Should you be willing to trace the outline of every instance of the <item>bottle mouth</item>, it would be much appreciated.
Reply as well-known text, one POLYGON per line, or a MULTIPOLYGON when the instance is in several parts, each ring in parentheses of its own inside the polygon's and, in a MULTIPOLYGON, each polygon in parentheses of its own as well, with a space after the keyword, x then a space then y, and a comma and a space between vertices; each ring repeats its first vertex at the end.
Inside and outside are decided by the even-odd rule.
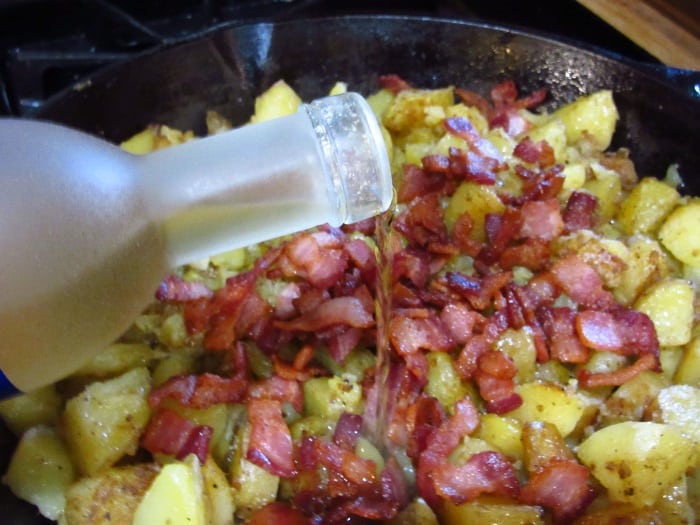
POLYGON ((366 100, 359 94, 350 92, 316 100, 304 106, 307 112, 319 141, 323 157, 326 162, 328 174, 337 202, 338 224, 357 222, 379 214, 387 210, 392 202, 393 188, 391 170, 386 145, 377 119, 366 100))

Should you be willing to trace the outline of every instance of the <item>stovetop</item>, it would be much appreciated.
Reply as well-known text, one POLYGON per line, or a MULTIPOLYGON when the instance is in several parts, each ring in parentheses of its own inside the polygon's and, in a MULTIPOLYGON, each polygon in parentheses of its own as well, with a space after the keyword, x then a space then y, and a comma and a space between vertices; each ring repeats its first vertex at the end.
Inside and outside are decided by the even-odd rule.
POLYGON ((154 47, 187 39, 217 27, 247 22, 284 20, 303 17, 351 14, 412 14, 472 20, 533 30, 561 36, 606 49, 631 59, 654 63, 654 58, 574 1, 546 0, 536 2, 477 0, 373 0, 168 0, 6 0, 0 4, 0 115, 23 115, 40 106, 45 99, 98 69, 154 47))

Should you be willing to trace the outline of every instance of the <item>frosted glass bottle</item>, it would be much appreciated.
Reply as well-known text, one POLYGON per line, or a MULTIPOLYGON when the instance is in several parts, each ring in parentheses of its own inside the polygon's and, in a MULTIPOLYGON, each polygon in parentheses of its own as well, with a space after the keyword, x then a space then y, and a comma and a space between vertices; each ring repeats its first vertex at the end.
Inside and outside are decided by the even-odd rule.
POLYGON ((0 397, 16 390, 28 391, 59 379, 76 369, 122 333, 150 300, 161 279, 175 266, 228 250, 325 223, 339 225, 367 218, 388 209, 392 192, 390 167, 379 127, 364 98, 350 93, 314 101, 293 115, 244 127, 137 157, 92 136, 52 124, 16 119, 0 119, 0 397))

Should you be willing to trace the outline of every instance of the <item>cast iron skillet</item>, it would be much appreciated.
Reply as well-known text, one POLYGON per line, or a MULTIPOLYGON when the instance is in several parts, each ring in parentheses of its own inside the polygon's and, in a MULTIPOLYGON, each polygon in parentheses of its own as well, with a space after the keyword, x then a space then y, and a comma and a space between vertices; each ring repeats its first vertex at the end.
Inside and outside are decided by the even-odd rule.
MULTIPOLYGON (((612 89, 622 117, 612 147, 628 146, 640 174, 662 176, 670 163, 678 163, 689 193, 700 191, 700 149, 696 141, 700 130, 700 93, 693 95, 700 85, 700 75, 660 69, 629 62, 566 42, 505 28, 459 21, 406 17, 352 16, 268 24, 264 23, 223 28, 186 43, 150 52, 106 70, 49 101, 34 117, 63 123, 119 142, 154 121, 202 132, 205 110, 214 109, 242 124, 252 112, 254 97, 279 79, 285 79, 306 100, 325 95, 336 80, 348 82, 350 89, 368 94, 378 89, 378 74, 396 73, 414 85, 427 88, 455 85, 487 94, 491 86, 505 79, 513 79, 523 93, 547 86, 550 90, 549 107, 602 88, 612 89), (670 80, 682 75, 680 86, 670 80)), ((33 509, 12 497, 5 488, 0 495, 0 508, 7 509, 0 520, 19 525, 35 525, 46 522, 33 509)), ((4 472, 12 447, 12 437, 0 431, 0 469, 4 472)))

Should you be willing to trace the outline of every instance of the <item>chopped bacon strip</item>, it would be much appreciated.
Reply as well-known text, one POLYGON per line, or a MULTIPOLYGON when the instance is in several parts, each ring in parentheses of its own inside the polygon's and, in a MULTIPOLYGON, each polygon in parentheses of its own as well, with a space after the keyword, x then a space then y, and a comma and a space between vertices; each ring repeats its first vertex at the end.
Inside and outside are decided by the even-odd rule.
POLYGON ((564 230, 564 223, 559 208, 559 204, 557 199, 549 199, 541 201, 531 201, 524 203, 521 209, 521 222, 519 236, 526 238, 536 238, 545 241, 551 241, 559 236, 564 230))
POLYGON ((517 368, 511 359, 502 351, 489 350, 479 356, 475 376, 480 395, 486 402, 486 407, 488 412, 499 414, 508 412, 517 408, 522 404, 522 399, 514 390, 515 385, 514 378, 517 373, 517 368))
POLYGON ((572 232, 584 229, 591 229, 595 223, 594 213, 596 209, 598 201, 597 197, 590 193, 582 191, 573 191, 568 200, 563 214, 563 218, 567 232, 572 232))
POLYGON ((647 370, 658 371, 660 367, 658 357, 653 354, 645 354, 637 359, 635 363, 631 365, 612 372, 592 373, 584 369, 580 371, 578 377, 579 383, 583 388, 590 389, 606 386, 619 386, 627 382, 635 377, 642 372, 647 370))
POLYGON ((517 144, 513 151, 513 155, 531 164, 537 164, 541 167, 547 167, 553 165, 555 162, 554 152, 551 146, 544 140, 533 142, 528 135, 517 144))
POLYGON ((294 508, 287 504, 282 502, 272 502, 254 511, 250 517, 246 522, 246 525, 312 525, 312 520, 299 510, 294 508))
POLYGON ((277 375, 273 375, 268 378, 263 379, 250 383, 247 390, 245 399, 248 401, 258 399, 275 400, 281 402, 289 402, 295 410, 302 413, 303 407, 303 391, 300 384, 295 380, 283 378, 277 375))
POLYGON ((505 167, 504 160, 499 150, 489 141, 481 136, 468 119, 461 117, 450 117, 444 120, 444 124, 448 132, 465 140, 473 152, 479 156, 496 162, 495 169, 501 169, 505 167))
POLYGON ((342 474, 346 479, 355 484, 360 485, 372 485, 377 481, 376 466, 373 461, 357 456, 354 451, 349 450, 331 442, 316 439, 314 443, 319 462, 326 467, 342 474))
POLYGON ((362 424, 362 416, 355 414, 344 412, 338 420, 333 436, 333 442, 342 447, 349 450, 353 450, 359 438, 362 424))
POLYGON ((484 117, 488 119, 493 110, 491 103, 485 98, 478 93, 457 87, 455 90, 455 95, 467 106, 472 106, 477 108, 481 112, 484 117))
POLYGON ((585 310, 577 314, 575 324, 576 330, 582 342, 588 347, 596 350, 609 351, 620 351, 624 342, 618 329, 618 325, 613 315, 607 312, 590 310, 585 310))
POLYGON ((538 316, 549 344, 549 354, 551 358, 562 363, 585 363, 589 360, 590 352, 577 335, 575 325, 577 317, 577 312, 571 308, 563 307, 543 307, 538 310, 538 316))
POLYGON ((414 89, 410 84, 398 75, 394 74, 385 74, 379 76, 379 83, 381 87, 390 91, 395 95, 404 90, 414 89))
POLYGON ((360 299, 346 296, 329 299, 311 311, 295 319, 288 321, 275 321, 274 326, 287 330, 297 330, 307 332, 314 332, 336 324, 344 324, 352 327, 367 328, 374 325, 374 320, 372 314, 368 312, 360 299))
POLYGON ((205 464, 208 454, 209 443, 213 434, 213 428, 203 425, 197 425, 171 409, 159 409, 153 415, 141 439, 141 445, 152 454, 160 453, 173 456, 179 459, 183 459, 190 454, 195 454, 201 464, 205 464))
POLYGON ((465 503, 483 494, 492 494, 511 497, 517 497, 520 487, 514 467, 501 453, 492 451, 484 451, 472 455, 465 464, 458 466, 445 462, 435 469, 432 475, 434 486, 437 494, 457 504, 465 503))
POLYGON ((248 403, 248 419, 251 429, 249 444, 246 455, 247 459, 271 473, 283 477, 289 477, 295 474, 293 444, 290 431, 282 416, 280 402, 267 399, 251 399, 248 403))
POLYGON ((401 233, 414 244, 420 246, 425 246, 431 242, 444 243, 447 239, 447 230, 443 218, 443 211, 440 205, 440 195, 432 193, 413 200, 404 211, 397 216, 393 223, 394 228, 401 233))
POLYGON ((286 245, 283 251, 280 262, 284 275, 301 277, 306 280, 313 286, 319 288, 327 288, 340 281, 348 265, 347 255, 342 249, 342 241, 331 234, 323 232, 316 232, 312 234, 303 234, 296 237, 286 245))
POLYGON ((596 492, 589 484, 589 470, 573 460, 553 460, 541 470, 531 476, 520 492, 520 501, 529 505, 541 505, 552 510, 554 522, 559 524, 570 523, 584 512, 596 496, 596 492))
POLYGON ((397 191, 397 201, 400 203, 408 203, 417 197, 421 197, 430 193, 440 193, 447 181, 444 173, 449 167, 449 158, 442 156, 429 156, 422 159, 424 170, 413 164, 404 164, 402 179, 397 191), (444 170, 439 168, 438 160, 444 160, 446 165, 444 170))
POLYGON ((186 281, 177 275, 171 274, 162 280, 156 292, 156 297, 159 301, 174 302, 183 302, 212 297, 213 293, 203 282, 194 282, 186 281))
POLYGON ((148 399, 149 405, 153 408, 160 406, 167 399, 172 399, 184 406, 195 408, 206 408, 214 404, 239 402, 243 400, 247 387, 247 382, 240 377, 226 378, 210 373, 205 373, 198 375, 181 375, 173 377, 149 393, 148 399))
POLYGON ((572 255, 556 262, 551 269, 551 271, 559 285, 572 300, 588 308, 601 309, 608 309, 614 306, 616 302, 612 294, 604 289, 602 279, 593 268, 574 255, 572 255))
POLYGON ((414 318, 403 315, 397 315, 392 318, 389 325, 389 336, 393 347, 403 356, 414 353, 421 349, 435 351, 448 351, 453 347, 454 343, 437 315, 433 314, 426 318, 414 318))

